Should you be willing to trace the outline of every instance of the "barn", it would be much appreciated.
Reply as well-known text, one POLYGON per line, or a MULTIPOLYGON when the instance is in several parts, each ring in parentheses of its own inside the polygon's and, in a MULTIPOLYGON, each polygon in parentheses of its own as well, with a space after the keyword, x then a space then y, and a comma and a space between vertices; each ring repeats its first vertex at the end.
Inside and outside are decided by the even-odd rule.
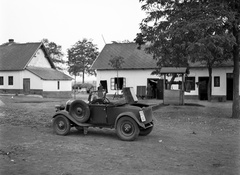
POLYGON ((61 97, 59 98, 71 97, 71 92, 72 88, 71 86, 72 78, 62 72, 57 70, 46 51, 46 50, 42 42, 30 43, 15 43, 13 39, 11 39, 6 43, 0 45, 0 93, 5 94, 34 94, 41 95, 44 97, 61 97))

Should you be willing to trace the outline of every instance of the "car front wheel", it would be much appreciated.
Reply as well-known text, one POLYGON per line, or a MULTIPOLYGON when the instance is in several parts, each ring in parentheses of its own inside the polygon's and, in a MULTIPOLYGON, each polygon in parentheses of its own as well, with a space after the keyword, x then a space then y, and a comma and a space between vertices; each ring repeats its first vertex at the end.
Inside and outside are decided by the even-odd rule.
POLYGON ((116 129, 118 137, 122 140, 127 141, 131 141, 135 140, 138 136, 140 131, 138 126, 134 119, 133 119, 129 117, 122 117, 118 120, 116 129))
POLYGON ((54 118, 53 123, 53 128, 56 134, 61 135, 67 135, 69 132, 71 127, 70 124, 69 120, 64 116, 62 115, 58 115, 54 118))

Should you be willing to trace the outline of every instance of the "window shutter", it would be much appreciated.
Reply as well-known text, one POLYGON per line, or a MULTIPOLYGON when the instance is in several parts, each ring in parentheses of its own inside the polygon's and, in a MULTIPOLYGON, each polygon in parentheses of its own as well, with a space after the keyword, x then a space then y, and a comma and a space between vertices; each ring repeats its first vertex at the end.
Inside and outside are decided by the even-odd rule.
POLYGON ((115 90, 115 79, 113 78, 110 79, 111 85, 111 90, 115 90))
POLYGON ((123 88, 127 87, 126 86, 126 78, 123 78, 123 88))

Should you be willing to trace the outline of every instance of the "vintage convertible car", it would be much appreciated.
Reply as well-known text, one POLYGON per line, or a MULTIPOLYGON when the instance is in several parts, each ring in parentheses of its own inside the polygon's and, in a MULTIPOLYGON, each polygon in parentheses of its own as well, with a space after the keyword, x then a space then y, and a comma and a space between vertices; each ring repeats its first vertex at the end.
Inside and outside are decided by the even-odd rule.
POLYGON ((115 128, 118 136, 121 140, 128 141, 132 141, 136 139, 139 135, 145 136, 149 134, 152 130, 154 125, 152 115, 152 107, 146 104, 138 103, 136 95, 134 93, 132 88, 126 88, 122 91, 125 97, 125 100, 118 101, 114 102, 110 102, 106 97, 106 95, 104 95, 100 98, 95 95, 98 91, 92 91, 89 95, 88 102, 79 99, 67 101, 65 106, 62 105, 56 106, 56 112, 53 118, 53 128, 57 135, 67 135, 72 127, 75 127, 77 130, 82 131, 86 134, 89 127, 110 128, 115 128))

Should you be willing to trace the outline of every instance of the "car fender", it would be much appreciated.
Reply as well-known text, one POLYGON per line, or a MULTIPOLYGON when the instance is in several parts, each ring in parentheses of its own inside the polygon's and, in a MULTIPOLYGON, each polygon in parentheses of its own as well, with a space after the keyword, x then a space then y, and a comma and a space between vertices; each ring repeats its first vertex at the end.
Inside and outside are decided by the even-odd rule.
POLYGON ((77 121, 75 120, 77 119, 75 119, 70 115, 68 111, 64 110, 62 110, 57 112, 56 112, 53 117, 54 118, 58 115, 63 115, 67 118, 72 122, 80 126, 87 127, 91 126, 92 124, 85 123, 81 123, 77 121))
POLYGON ((130 112, 126 112, 119 114, 116 119, 115 121, 115 125, 114 125, 116 129, 117 123, 118 121, 121 117, 126 116, 130 117, 135 120, 138 125, 144 128, 145 128, 145 125, 139 121, 134 113, 130 112))

